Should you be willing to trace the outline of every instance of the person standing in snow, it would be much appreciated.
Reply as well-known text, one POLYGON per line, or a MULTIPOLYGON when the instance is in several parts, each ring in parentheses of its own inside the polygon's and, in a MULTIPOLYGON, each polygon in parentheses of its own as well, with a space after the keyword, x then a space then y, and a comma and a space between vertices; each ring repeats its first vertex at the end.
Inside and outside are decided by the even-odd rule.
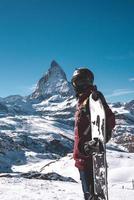
POLYGON ((75 166, 78 168, 80 175, 81 182, 85 200, 96 200, 98 199, 96 195, 94 193, 93 170, 92 159, 92 153, 95 149, 96 148, 95 144, 91 139, 91 129, 89 125, 90 123, 89 101, 89 97, 91 93, 94 100, 98 98, 98 96, 102 100, 104 107, 106 115, 106 123, 107 139, 106 137, 107 142, 110 140, 112 131, 115 125, 115 117, 113 113, 106 102, 106 101, 103 95, 100 91, 97 91, 97 86, 93 85, 94 79, 94 75, 92 71, 91 71, 87 68, 79 68, 75 70, 71 81, 73 86, 76 93, 76 97, 78 101, 77 103, 75 117, 75 126, 74 130, 75 134, 74 145, 73 155, 75 162, 75 166), (85 132, 86 130, 86 134, 84 134, 85 132))

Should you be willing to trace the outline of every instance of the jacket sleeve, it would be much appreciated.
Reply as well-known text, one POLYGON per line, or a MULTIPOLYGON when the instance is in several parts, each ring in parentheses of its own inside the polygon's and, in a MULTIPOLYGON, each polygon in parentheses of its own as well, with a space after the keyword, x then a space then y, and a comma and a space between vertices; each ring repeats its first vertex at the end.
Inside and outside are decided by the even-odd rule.
POLYGON ((110 108, 107 103, 102 93, 100 92, 99 91, 99 95, 101 99, 104 106, 106 117, 106 130, 107 136, 106 140, 107 142, 111 139, 112 133, 112 131, 115 126, 115 115, 110 108))

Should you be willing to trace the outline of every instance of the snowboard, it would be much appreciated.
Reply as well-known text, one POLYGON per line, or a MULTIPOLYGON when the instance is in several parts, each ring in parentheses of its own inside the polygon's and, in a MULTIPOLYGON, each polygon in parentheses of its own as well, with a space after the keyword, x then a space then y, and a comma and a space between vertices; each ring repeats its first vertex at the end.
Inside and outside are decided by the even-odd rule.
POLYGON ((91 118, 91 134, 92 140, 98 140, 99 150, 100 151, 95 152, 92 154, 93 166, 93 170, 94 188, 94 192, 97 197, 98 195, 98 200, 108 200, 108 190, 107 175, 107 171, 106 152, 106 119, 105 112, 101 99, 99 98, 96 100, 92 99, 92 93, 89 97, 89 106, 91 118))

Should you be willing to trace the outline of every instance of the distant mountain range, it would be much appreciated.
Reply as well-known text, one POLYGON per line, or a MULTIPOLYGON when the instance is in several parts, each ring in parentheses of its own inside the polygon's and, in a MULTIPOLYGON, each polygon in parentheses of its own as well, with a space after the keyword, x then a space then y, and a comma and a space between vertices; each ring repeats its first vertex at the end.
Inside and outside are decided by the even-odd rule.
MULTIPOLYGON (((65 72, 63 70, 56 61, 52 61, 51 65, 48 71, 38 82, 35 91, 31 94, 29 96, 23 97, 19 95, 14 95, 4 98, 0 98, 0 167, 0 171, 12 171, 12 165, 18 165, 27 163, 30 158, 28 152, 34 152, 36 158, 41 159, 53 159, 63 156, 72 151, 73 147, 73 137, 74 115, 76 103, 75 95, 71 83, 67 80, 65 72)), ((125 104, 119 103, 110 104, 110 106, 116 115, 116 125, 112 139, 108 144, 108 148, 120 151, 125 151, 134 152, 134 100, 125 104)))

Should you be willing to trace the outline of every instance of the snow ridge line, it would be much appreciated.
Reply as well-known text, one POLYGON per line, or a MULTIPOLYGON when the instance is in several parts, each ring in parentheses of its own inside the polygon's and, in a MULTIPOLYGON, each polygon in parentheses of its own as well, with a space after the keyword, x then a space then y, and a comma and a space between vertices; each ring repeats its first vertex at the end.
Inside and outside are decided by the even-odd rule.
POLYGON ((54 163, 60 160, 60 158, 57 159, 48 163, 42 167, 39 171, 40 172, 42 172, 45 168, 54 163))

